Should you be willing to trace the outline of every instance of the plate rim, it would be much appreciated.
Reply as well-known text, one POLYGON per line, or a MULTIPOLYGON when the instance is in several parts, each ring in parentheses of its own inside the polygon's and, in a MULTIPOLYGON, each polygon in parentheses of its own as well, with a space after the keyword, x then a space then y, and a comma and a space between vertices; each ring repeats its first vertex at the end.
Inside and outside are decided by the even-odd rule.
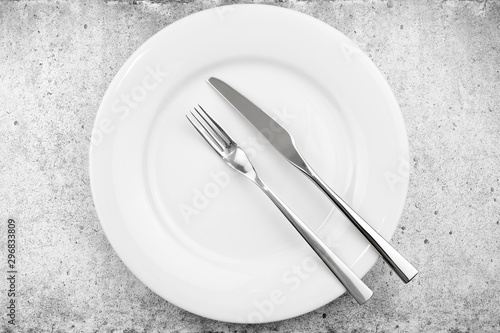
MULTIPOLYGON (((290 14, 310 22, 319 26, 323 26, 344 37, 350 39, 334 27, 316 18, 304 13, 295 10, 273 5, 263 4, 235 4, 233 5, 219 6, 203 10, 184 17, 166 26, 150 37, 133 52, 123 64, 117 72, 107 88, 103 96, 93 124, 93 129, 98 125, 99 115, 103 113, 102 109, 105 100, 111 93, 112 89, 117 88, 122 80, 124 73, 137 59, 145 49, 154 43, 159 33, 175 25, 175 27, 195 21, 203 15, 207 15, 207 12, 217 10, 224 7, 254 8, 259 8, 258 10, 272 10, 283 13, 285 16, 290 14)), ((95 199, 97 190, 92 179, 95 179, 96 170, 94 166, 94 145, 91 141, 89 151, 89 173, 92 196, 98 218, 108 241, 120 259, 131 272, 142 282, 148 287, 163 298, 163 296, 150 286, 144 282, 143 276, 136 273, 134 268, 129 265, 124 259, 113 243, 110 238, 110 232, 103 222, 102 213, 98 207, 95 199)), ((403 115, 393 91, 383 75, 370 58, 369 64, 371 73, 377 75, 377 80, 381 80, 388 95, 397 108, 398 112, 394 115, 400 119, 396 120, 402 125, 399 129, 406 140, 400 143, 402 146, 405 154, 404 158, 409 161, 409 149, 407 131, 403 115)), ((401 218, 407 198, 410 179, 409 173, 403 185, 402 203, 398 208, 395 214, 401 218)), ((311 309, 307 311, 300 311, 286 318, 279 318, 272 320, 266 320, 263 322, 272 322, 290 318, 307 313, 315 309, 311 309)), ((181 308, 193 313, 210 318, 214 318, 178 305, 169 299, 164 298, 169 302, 181 308)), ((398 222, 388 239, 392 238, 397 229, 398 222)), ((375 260, 368 269, 362 276, 371 270, 377 260, 375 260)), ((334 300, 331 300, 318 307, 320 307, 334 300)), ((238 322, 238 321, 225 321, 227 322, 238 322)), ((224 319, 215 319, 224 321, 224 319)))

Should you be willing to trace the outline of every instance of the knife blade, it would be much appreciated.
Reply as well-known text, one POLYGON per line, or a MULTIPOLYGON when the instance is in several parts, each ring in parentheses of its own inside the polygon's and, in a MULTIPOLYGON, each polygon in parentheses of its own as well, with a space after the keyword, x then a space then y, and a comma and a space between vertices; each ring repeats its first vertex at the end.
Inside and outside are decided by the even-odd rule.
POLYGON ((259 131, 271 144, 271 145, 291 163, 304 172, 308 171, 308 166, 296 147, 293 137, 277 122, 261 109, 233 88, 223 81, 215 77, 211 77, 206 81, 217 91, 259 131))
POLYGON ((214 77, 210 77, 207 81, 219 93, 241 114, 255 127, 260 131, 277 151, 293 165, 301 171, 320 188, 357 228, 374 247, 389 265, 393 269, 403 282, 407 283, 413 279, 419 272, 386 240, 374 229, 320 178, 302 156, 297 148, 293 137, 278 123, 265 112, 240 93, 223 81, 214 77))

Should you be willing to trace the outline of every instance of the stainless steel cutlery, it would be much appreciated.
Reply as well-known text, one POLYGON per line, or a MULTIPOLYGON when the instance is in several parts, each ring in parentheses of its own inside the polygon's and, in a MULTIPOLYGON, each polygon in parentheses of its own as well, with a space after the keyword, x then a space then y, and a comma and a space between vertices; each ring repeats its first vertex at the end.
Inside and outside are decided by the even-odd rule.
POLYGON ((217 91, 238 111, 265 136, 277 151, 294 166, 296 167, 318 186, 357 228, 374 247, 402 280, 407 283, 415 277, 418 271, 374 229, 320 178, 299 152, 292 136, 285 129, 262 110, 241 94, 223 81, 214 77, 208 78, 208 83, 217 91))
MULTIPOLYGON (((240 93, 226 83, 212 76, 207 82, 217 91, 259 131, 283 157, 309 178, 338 208, 357 228, 379 253, 404 283, 409 283, 418 273, 417 269, 412 265, 386 240, 321 179, 300 153, 291 134, 261 109, 240 93)), ((258 175, 246 154, 227 133, 200 105, 186 117, 205 140, 229 166, 249 179, 261 189, 283 214, 355 299, 359 304, 363 304, 374 294, 329 248, 282 200, 274 194, 258 175)))
POLYGON ((360 305, 365 302, 373 295, 371 290, 363 283, 359 277, 348 268, 298 216, 280 200, 260 178, 246 154, 218 123, 200 106, 198 111, 198 107, 186 117, 207 142, 228 165, 249 179, 261 189, 277 207, 323 261, 360 305))

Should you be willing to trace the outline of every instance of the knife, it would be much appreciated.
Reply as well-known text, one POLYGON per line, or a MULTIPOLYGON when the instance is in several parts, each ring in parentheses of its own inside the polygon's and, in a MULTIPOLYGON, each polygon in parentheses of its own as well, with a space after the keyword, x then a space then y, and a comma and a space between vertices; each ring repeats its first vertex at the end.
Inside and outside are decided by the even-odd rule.
POLYGON ((223 81, 215 77, 211 77, 206 81, 218 92, 255 127, 264 135, 275 149, 287 160, 296 167, 318 186, 322 191, 346 216, 375 248, 384 259, 400 278, 403 282, 408 283, 417 275, 418 271, 386 240, 375 230, 320 178, 302 156, 297 148, 293 137, 279 124, 261 109, 233 88, 223 81))

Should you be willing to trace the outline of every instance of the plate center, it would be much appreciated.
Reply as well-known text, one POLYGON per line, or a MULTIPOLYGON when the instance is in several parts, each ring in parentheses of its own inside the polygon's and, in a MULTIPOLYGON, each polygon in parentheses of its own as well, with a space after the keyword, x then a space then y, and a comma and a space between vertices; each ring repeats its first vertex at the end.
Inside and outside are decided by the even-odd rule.
MULTIPOLYGON (((166 232, 175 235, 180 244, 199 255, 215 261, 246 261, 293 252, 307 246, 287 220, 264 194, 250 181, 226 165, 188 122, 184 116, 198 104, 204 107, 247 153, 257 172, 275 193, 314 231, 319 231, 326 221, 334 223, 331 216, 332 204, 307 178, 285 160, 254 127, 205 82, 211 76, 218 77, 234 87, 273 117, 293 135, 299 150, 320 176, 348 201, 355 191, 356 143, 350 133, 352 125, 333 94, 322 89, 309 77, 292 67, 269 59, 255 58, 241 58, 210 65, 192 73, 189 78, 177 84, 175 92, 168 93, 155 120, 152 124, 146 150, 146 179, 154 207, 166 232)), ((340 238, 347 228, 344 223, 337 223, 328 230, 340 238)))

